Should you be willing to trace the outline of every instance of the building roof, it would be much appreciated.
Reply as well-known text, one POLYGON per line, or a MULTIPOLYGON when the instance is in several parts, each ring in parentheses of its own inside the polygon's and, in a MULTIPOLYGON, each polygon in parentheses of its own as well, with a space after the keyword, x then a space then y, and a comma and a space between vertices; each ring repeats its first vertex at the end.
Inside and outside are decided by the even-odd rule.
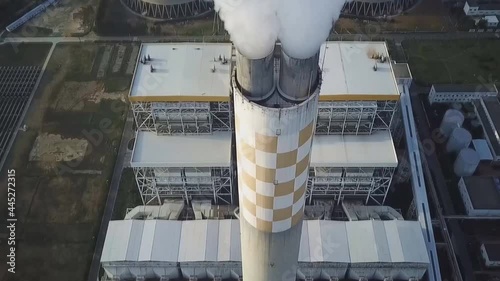
POLYGON ((434 88, 437 93, 441 92, 446 93, 451 92, 474 93, 492 93, 490 92, 498 93, 498 91, 495 85, 493 84, 434 84, 433 86, 434 88))
POLYGON ((393 63, 392 66, 394 73, 395 78, 398 79, 403 79, 412 78, 411 72, 408 64, 406 63, 393 63))
POLYGON ((470 7, 478 7, 478 10, 500 10, 500 2, 496 0, 492 0, 488 1, 489 0, 484 1, 472 0, 468 0, 467 3, 468 3, 470 7))
POLYGON ((398 161, 391 135, 389 131, 382 131, 367 135, 314 135, 311 156, 311 167, 397 167, 398 161))
POLYGON ((137 131, 131 162, 131 167, 229 167, 231 162, 230 153, 231 155, 231 139, 232 137, 230 132, 219 132, 209 135, 179 135, 159 136, 152 132, 137 131))
POLYGON ((473 176, 471 177, 465 177, 463 178, 467 192, 474 209, 493 210, 500 210, 500 178, 488 177, 473 176))
POLYGON ((500 261, 500 244, 499 242, 495 243, 491 243, 485 242, 487 243, 483 243, 485 250, 489 260, 492 261, 500 261))
POLYGON ((228 43, 144 43, 142 45, 136 69, 130 91, 130 100, 136 102, 145 101, 228 101, 230 90, 232 45, 228 43), (224 64, 219 61, 214 61, 214 58, 218 60, 219 56, 227 58, 228 63, 224 64), (145 63, 140 63, 144 56, 150 56, 151 60, 145 63), (151 73, 151 65, 155 70, 151 73), (216 71, 211 71, 214 66, 216 71))
MULTIPOLYGON (((224 261, 241 262, 241 248, 239 220, 205 220, 183 221, 157 220, 144 221, 130 220, 110 221, 100 262, 139 261, 157 261, 186 263, 195 262, 220 262, 224 261), (149 260, 147 254, 140 255, 137 253, 148 253, 152 249, 158 253, 149 260)), ((346 221, 306 220, 303 224, 303 233, 301 238, 299 254, 299 262, 311 263, 409 263, 428 264, 429 260, 426 250, 423 234, 418 221, 403 221, 399 220, 383 221, 346 221)))
POLYGON ((399 100, 399 93, 385 42, 336 42, 323 43, 320 55, 320 64, 323 70, 323 81, 320 94, 320 100, 326 101, 339 100, 399 100), (378 55, 386 57, 386 61, 382 63, 371 57, 374 55, 378 55), (374 71, 374 64, 377 64, 377 71, 374 71))
POLYGON ((494 15, 486 15, 488 16, 484 16, 484 19, 489 23, 494 23, 498 24, 499 22, 499 20, 498 16, 494 15))
POLYGON ((500 101, 496 98, 485 98, 474 102, 475 107, 479 118, 483 126, 483 130, 491 145, 496 156, 500 156, 500 141, 498 132, 500 132, 500 101))
POLYGON ((474 149, 478 154, 480 158, 480 160, 486 160, 488 161, 493 160, 493 157, 491 153, 490 149, 486 140, 484 139, 473 139, 472 142, 474 149))

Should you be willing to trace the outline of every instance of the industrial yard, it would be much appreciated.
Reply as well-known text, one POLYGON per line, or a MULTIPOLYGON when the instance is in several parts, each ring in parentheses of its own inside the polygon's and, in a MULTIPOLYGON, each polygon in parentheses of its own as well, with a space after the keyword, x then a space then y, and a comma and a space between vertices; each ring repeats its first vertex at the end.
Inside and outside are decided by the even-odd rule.
MULTIPOLYGON (((18 248, 17 253, 17 265, 20 269, 15 280, 86 280, 95 245, 95 240, 101 218, 118 147, 128 106, 126 96, 135 64, 139 46, 131 44, 116 45, 96 44, 58 44, 54 51, 25 120, 25 129, 18 133, 16 141, 6 162, 4 169, 16 169, 17 183, 18 248)), ((2 280, 14 280, 6 275, 2 280)), ((1 200, 6 200, 4 192, 1 200)), ((6 215, 2 209, 2 218, 6 215)))

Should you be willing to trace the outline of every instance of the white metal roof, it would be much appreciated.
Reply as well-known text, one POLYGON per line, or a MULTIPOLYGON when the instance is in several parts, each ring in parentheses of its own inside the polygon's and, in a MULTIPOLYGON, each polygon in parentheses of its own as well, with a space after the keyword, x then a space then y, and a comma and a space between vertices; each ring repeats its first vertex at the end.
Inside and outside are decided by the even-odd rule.
POLYGON ((386 46, 385 42, 336 42, 323 43, 320 55, 320 64, 323 70, 323 81, 320 94, 320 100, 381 100, 386 99, 399 100, 399 93, 386 46), (387 58, 384 64, 372 58, 373 53, 387 58), (377 71, 374 71, 375 64, 377 64, 377 71))
POLYGON ((228 43, 143 43, 130 91, 130 100, 143 101, 151 101, 161 97, 165 101, 183 101, 228 100, 230 91, 231 63, 232 45, 228 43), (214 60, 215 57, 218 61, 219 56, 227 58, 229 62, 225 64, 214 60), (149 54, 151 61, 144 64, 139 61, 149 54), (155 72, 150 72, 152 64, 155 72), (211 71, 215 66, 215 72, 211 71))
POLYGON ((490 149, 488 145, 488 142, 484 139, 473 139, 472 142, 474 149, 479 155, 481 160, 493 160, 493 157, 490 149))
POLYGON ((178 258, 180 241, 182 223, 180 221, 158 220, 145 220, 139 256, 139 261, 154 261, 173 262, 177 262, 178 258))
POLYGON ((391 135, 389 131, 382 131, 367 135, 314 135, 311 156, 311 167, 397 167, 398 161, 391 135))
MULTIPOLYGON (((239 220, 164 221, 160 220, 140 221, 134 220, 110 221, 104 246, 101 262, 139 261, 146 262, 204 262, 241 261, 241 248, 239 220)), ((403 221, 399 220, 385 221, 332 221, 306 220, 303 224, 303 231, 300 244, 299 262, 333 263, 430 263, 426 250, 423 234, 418 221, 403 221)))
POLYGON ((350 263, 350 258, 348 240, 345 222, 339 221, 310 220, 304 223, 302 229, 301 244, 299 254, 299 262, 320 262, 343 263, 350 263))
POLYGON ((143 231, 144 221, 122 220, 124 221, 115 221, 109 224, 107 234, 104 246, 100 261, 136 261, 138 258, 141 245, 141 239, 143 231))
POLYGON ((231 137, 231 132, 219 132, 209 135, 185 135, 159 136, 152 132, 146 132, 138 131, 136 136, 134 148, 132 155, 131 166, 134 167, 230 167, 231 137))

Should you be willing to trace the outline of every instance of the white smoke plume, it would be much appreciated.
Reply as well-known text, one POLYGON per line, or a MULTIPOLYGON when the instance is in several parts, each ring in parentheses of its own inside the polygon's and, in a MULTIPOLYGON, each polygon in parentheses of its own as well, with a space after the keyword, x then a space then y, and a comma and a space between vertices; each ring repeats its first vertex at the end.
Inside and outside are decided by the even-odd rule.
POLYGON ((305 59, 314 55, 319 51, 321 44, 327 40, 334 22, 338 20, 341 11, 346 1, 344 0, 282 0, 277 13, 280 23, 280 28, 279 39, 286 54, 294 58, 301 59, 305 59))
POLYGON ((241 54, 249 58, 258 59, 262 58, 270 54, 277 39, 280 25, 276 13, 278 1, 274 0, 215 0, 215 8, 219 13, 220 18, 224 21, 225 28, 231 36, 231 39, 241 54))
POLYGON ((255 59, 267 56, 271 51, 277 39, 281 41, 286 54, 296 58, 309 58, 319 51, 321 44, 327 39, 334 21, 338 19, 342 8, 346 0, 214 0, 216 10, 225 24, 225 28, 229 33, 233 42, 239 51, 247 57, 255 59))

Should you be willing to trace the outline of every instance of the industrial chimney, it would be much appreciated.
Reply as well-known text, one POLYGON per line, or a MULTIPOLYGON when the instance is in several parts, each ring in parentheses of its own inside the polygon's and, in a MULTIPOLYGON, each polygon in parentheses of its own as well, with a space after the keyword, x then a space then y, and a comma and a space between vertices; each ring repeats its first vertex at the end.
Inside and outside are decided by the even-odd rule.
POLYGON ((281 74, 275 75, 274 59, 272 55, 259 60, 251 60, 238 53, 236 71, 232 79, 234 99, 240 215, 243 279, 257 281, 281 281, 296 280, 296 273, 309 168, 311 147, 315 124, 321 79, 317 56, 304 60, 293 58, 281 53, 281 74), (277 83, 280 90, 274 89, 277 83))

